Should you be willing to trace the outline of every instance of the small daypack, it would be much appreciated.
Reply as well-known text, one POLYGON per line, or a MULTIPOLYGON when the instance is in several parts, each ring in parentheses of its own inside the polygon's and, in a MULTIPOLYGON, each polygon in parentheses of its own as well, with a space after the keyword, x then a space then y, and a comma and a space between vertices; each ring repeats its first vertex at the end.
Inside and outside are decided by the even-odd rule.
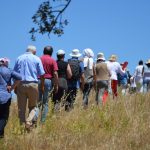
POLYGON ((89 58, 88 61, 87 67, 84 67, 85 83, 88 83, 93 82, 93 67, 91 70, 89 67, 89 58))
POLYGON ((80 61, 77 59, 68 59, 68 62, 71 68, 72 73, 72 77, 71 80, 79 80, 80 76, 80 61))

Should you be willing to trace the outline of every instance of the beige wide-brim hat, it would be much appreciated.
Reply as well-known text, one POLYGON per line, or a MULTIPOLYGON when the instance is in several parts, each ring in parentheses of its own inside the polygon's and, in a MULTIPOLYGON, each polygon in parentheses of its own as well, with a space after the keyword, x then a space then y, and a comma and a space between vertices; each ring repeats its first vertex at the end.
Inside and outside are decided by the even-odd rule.
POLYGON ((105 61, 106 60, 103 53, 98 53, 97 56, 97 60, 104 60, 105 61))
POLYGON ((150 60, 149 58, 145 64, 150 64, 150 60))
POLYGON ((73 57, 80 57, 82 55, 79 51, 78 49, 74 49, 73 49, 71 54, 70 52, 70 56, 73 57))
POLYGON ((116 61, 117 60, 117 56, 115 55, 111 55, 109 59, 111 61, 116 61))

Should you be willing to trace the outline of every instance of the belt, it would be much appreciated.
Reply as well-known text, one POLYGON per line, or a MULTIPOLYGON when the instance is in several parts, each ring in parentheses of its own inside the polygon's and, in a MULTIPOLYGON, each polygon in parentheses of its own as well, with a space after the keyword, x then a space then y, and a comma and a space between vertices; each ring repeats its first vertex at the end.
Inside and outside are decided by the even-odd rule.
POLYGON ((38 81, 21 81, 21 83, 25 84, 34 83, 38 83, 38 81))

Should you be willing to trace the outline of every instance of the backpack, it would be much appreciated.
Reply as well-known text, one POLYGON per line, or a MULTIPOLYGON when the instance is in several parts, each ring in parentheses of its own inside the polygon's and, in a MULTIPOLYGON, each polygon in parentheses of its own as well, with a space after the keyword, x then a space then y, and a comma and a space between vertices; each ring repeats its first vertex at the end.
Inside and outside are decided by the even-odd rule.
POLYGON ((84 67, 84 71, 85 79, 85 83, 88 83, 93 82, 93 67, 91 70, 89 67, 89 59, 88 62, 87 67, 84 67))
POLYGON ((71 80, 79 80, 80 76, 80 64, 79 66, 80 61, 77 59, 68 59, 68 62, 71 68, 72 73, 72 77, 71 80))

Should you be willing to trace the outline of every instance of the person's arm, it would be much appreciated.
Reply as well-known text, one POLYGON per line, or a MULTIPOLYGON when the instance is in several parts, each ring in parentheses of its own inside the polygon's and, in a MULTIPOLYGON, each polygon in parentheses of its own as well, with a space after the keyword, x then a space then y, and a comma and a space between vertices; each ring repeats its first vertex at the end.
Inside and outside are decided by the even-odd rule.
POLYGON ((58 91, 58 75, 57 71, 54 71, 53 75, 54 77, 54 90, 56 94, 58 91))
POLYGON ((134 73, 132 77, 135 78, 137 75, 137 70, 138 68, 136 66, 134 73))
POLYGON ((93 66, 93 81, 95 91, 96 89, 96 80, 97 82, 96 73, 96 67, 94 63, 93 66))
POLYGON ((142 76, 144 76, 144 70, 145 72, 144 67, 143 65, 142 72, 142 76))
POLYGON ((67 78, 70 79, 71 79, 72 75, 72 73, 70 65, 68 63, 67 68, 67 78))
POLYGON ((41 90, 43 94, 45 89, 44 86, 45 79, 43 75, 41 77, 40 75, 41 85, 41 90))
POLYGON ((81 90, 85 89, 84 88, 85 81, 84 68, 83 62, 80 62, 80 69, 81 77, 80 75, 81 86, 81 90))
POLYGON ((45 73, 42 62, 40 58, 36 57, 37 59, 37 70, 38 76, 43 76, 45 73))
POLYGON ((10 91, 15 90, 17 86, 20 82, 20 80, 15 80, 12 86, 11 87, 10 91))
POLYGON ((85 77, 83 72, 80 77, 81 83, 81 89, 83 92, 85 81, 85 77))
POLYGON ((122 68, 120 64, 118 62, 118 74, 119 72, 122 76, 123 75, 125 74, 125 70, 126 70, 124 67, 124 71, 122 68))
POLYGON ((19 84, 22 78, 20 74, 15 71, 12 71, 11 75, 14 80, 13 84, 11 86, 10 91, 14 90, 16 92, 17 85, 19 84))

